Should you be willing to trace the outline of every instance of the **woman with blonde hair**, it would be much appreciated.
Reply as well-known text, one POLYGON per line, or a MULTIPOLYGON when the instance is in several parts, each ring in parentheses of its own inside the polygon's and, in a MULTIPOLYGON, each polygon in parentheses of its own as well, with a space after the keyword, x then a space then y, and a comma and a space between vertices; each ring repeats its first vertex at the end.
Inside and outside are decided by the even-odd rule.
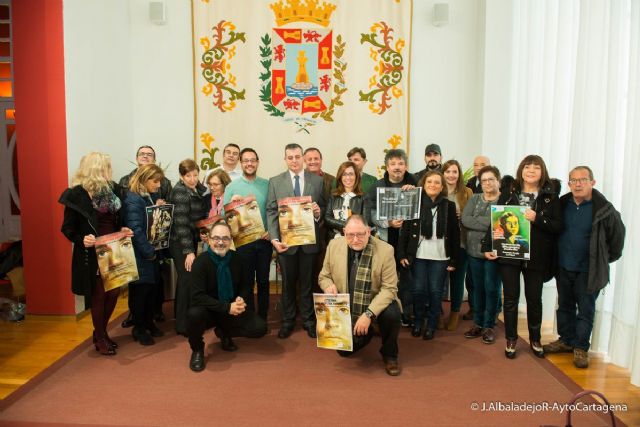
POLYGON ((122 216, 121 212, 124 189, 113 181, 110 155, 93 151, 82 158, 78 169, 73 176, 70 188, 64 191, 59 200, 65 207, 61 232, 73 243, 72 266, 72 293, 85 296, 91 305, 91 315, 94 328, 93 339, 96 350, 103 355, 114 355, 118 346, 108 335, 106 329, 117 302, 119 287, 106 292, 98 272, 98 264, 95 249, 96 237, 119 231, 127 232, 132 235, 131 230, 122 226, 122 216))
POLYGON ((153 337, 159 337, 165 334, 154 324, 153 317, 154 289, 156 285, 159 268, 157 263, 155 249, 147 239, 147 212, 146 208, 155 205, 150 194, 157 192, 164 177, 164 172, 160 167, 154 164, 149 164, 139 168, 130 179, 128 192, 125 201, 125 225, 131 229, 134 234, 132 239, 139 277, 137 281, 130 283, 129 288, 129 295, 133 324, 132 337, 142 345, 150 345, 155 344, 153 337))

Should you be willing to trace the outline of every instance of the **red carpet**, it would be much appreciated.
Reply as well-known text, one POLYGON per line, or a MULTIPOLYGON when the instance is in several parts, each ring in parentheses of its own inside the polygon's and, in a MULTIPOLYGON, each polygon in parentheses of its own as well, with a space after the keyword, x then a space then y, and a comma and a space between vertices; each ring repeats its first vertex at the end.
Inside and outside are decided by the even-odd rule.
MULTIPOLYGON (((258 340, 236 339, 239 350, 234 353, 224 353, 211 330, 206 334, 208 362, 204 372, 194 374, 188 367, 190 350, 185 339, 172 333, 158 340, 155 346, 143 347, 132 341, 129 330, 113 327, 112 336, 121 344, 116 357, 99 356, 88 341, 0 403, 0 425, 23 426, 99 425, 114 426, 302 425, 513 426, 564 425, 565 414, 549 409, 534 413, 524 410, 507 412, 471 410, 473 402, 488 407, 493 402, 542 404, 565 403, 581 389, 550 363, 533 357, 524 341, 519 342, 517 359, 511 361, 504 358, 504 332, 499 327, 497 344, 485 345, 478 339, 468 340, 461 335, 471 322, 462 322, 457 333, 438 331, 433 342, 411 337, 409 329, 402 328, 400 340, 401 377, 389 377, 384 371, 379 353, 380 340, 377 336, 366 349, 345 360, 332 351, 316 349, 315 344, 300 328, 287 340, 276 339, 278 322, 271 322, 272 334, 258 340)), ((607 419, 600 414, 580 413, 574 417, 576 426, 607 425, 607 419)), ((166 332, 172 329, 172 321, 159 324, 166 332)))

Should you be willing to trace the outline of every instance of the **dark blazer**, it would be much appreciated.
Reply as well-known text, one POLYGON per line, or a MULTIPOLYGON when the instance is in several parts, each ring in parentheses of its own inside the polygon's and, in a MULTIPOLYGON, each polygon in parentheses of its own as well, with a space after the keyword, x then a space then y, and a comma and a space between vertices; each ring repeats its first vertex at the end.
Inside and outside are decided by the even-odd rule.
MULTIPOLYGON (((64 216, 61 231, 69 241, 73 242, 71 289, 74 294, 83 295, 90 299, 96 282, 96 275, 98 271, 97 257, 94 248, 85 248, 83 241, 84 236, 91 234, 98 236, 97 216, 88 193, 81 185, 64 190, 58 201, 64 206, 64 216)), ((124 191, 122 187, 112 181, 113 191, 120 200, 124 200, 124 191)), ((116 222, 119 228, 122 224, 122 215, 119 211, 116 215, 116 222)))
MULTIPOLYGON (((342 208, 344 201, 343 196, 331 196, 325 212, 324 221, 328 229, 328 238, 332 240, 336 234, 341 234, 346 222, 346 220, 335 219, 333 210, 342 208)), ((352 214, 364 215, 364 203, 363 194, 350 199, 349 204, 352 214)), ((365 217, 366 224, 369 220, 365 217)))
MULTIPOLYGON (((269 183, 266 210, 270 239, 280 239, 280 233, 278 219, 278 209, 277 200, 294 196, 294 191, 289 170, 269 179, 269 183)), ((326 207, 326 202, 323 195, 323 179, 312 173, 304 171, 304 187, 302 196, 311 196, 312 200, 320 206, 322 220, 326 207)), ((322 237, 319 232, 319 222, 315 221, 316 243, 314 244, 290 247, 284 254, 290 255, 295 254, 299 246, 305 254, 314 254, 320 251, 322 237)))
MULTIPOLYGON (((563 227, 563 217, 560 202, 554 191, 549 186, 540 190, 532 208, 536 213, 536 219, 531 224, 530 249, 531 257, 528 261, 499 258, 498 262, 502 264, 522 265, 526 268, 544 272, 544 282, 550 280, 557 269, 557 238, 563 227)), ((496 205, 519 205, 520 189, 516 189, 510 193, 501 194, 496 205)), ((491 226, 483 240, 482 252, 491 252, 491 226)))
POLYGON ((183 256, 192 253, 196 254, 196 242, 200 239, 194 223, 207 217, 204 207, 203 193, 207 190, 203 185, 198 184, 196 191, 190 190, 181 180, 173 188, 169 196, 169 203, 174 204, 174 212, 170 238, 170 244, 179 246, 183 256))
POLYGON ((477 194, 482 193, 482 187, 480 184, 479 179, 477 176, 473 176, 467 181, 466 186, 467 188, 471 189, 474 194, 477 194))
POLYGON ((156 252, 154 248, 147 239, 147 223, 146 206, 154 206, 150 197, 144 197, 132 192, 127 192, 124 207, 124 224, 133 231, 134 235, 132 239, 139 277, 138 281, 142 283, 155 283, 156 279, 155 272, 155 262, 156 252))
MULTIPOLYGON (((205 252, 197 256, 193 264, 190 279, 191 298, 190 302, 190 306, 202 306, 214 312, 229 314, 230 303, 224 303, 218 300, 217 275, 217 269, 213 261, 208 253, 205 252)), ((231 271, 232 280, 234 289, 234 297, 240 296, 247 302, 250 295, 249 288, 242 279, 242 265, 241 260, 235 251, 229 251, 232 255, 229 266, 231 271)))
MULTIPOLYGON (((445 202, 447 207, 443 219, 445 222, 445 233, 444 238, 445 252, 449 259, 448 266, 456 267, 458 250, 460 246, 460 229, 458 222, 455 203, 450 201, 445 198, 445 202)), ((420 235, 421 219, 416 219, 409 221, 404 221, 400 231, 398 245, 396 249, 397 260, 408 259, 411 264, 416 256, 420 240, 420 235)), ((423 207, 421 207, 420 217, 423 218, 423 207)), ((422 197, 428 197, 423 191, 422 197)))

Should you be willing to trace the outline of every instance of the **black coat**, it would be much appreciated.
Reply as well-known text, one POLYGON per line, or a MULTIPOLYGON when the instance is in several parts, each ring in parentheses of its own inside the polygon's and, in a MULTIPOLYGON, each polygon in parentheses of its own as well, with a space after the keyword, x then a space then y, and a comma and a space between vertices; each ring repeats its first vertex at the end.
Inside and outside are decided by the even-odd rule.
MULTIPOLYGON (((531 240, 530 251, 531 257, 528 261, 499 258, 498 262, 502 264, 521 265, 525 268, 544 272, 544 282, 551 280, 557 269, 557 238, 563 227, 563 216, 559 200, 554 191, 548 186, 539 191, 538 196, 535 200, 532 208, 536 213, 536 219, 531 224, 531 240)), ((519 197, 520 191, 516 189, 510 193, 501 194, 496 205, 519 205, 519 197)), ((491 252, 491 228, 489 228, 483 241, 482 252, 491 252)))
MULTIPOLYGON (((90 299, 95 285, 98 268, 96 253, 94 248, 85 248, 83 240, 86 235, 92 234, 98 238, 97 216, 88 193, 84 188, 79 185, 72 188, 66 189, 59 198, 59 203, 64 204, 64 217, 61 230, 67 239, 73 243, 71 288, 74 294, 83 295, 90 299)), ((114 194, 122 201, 124 197, 124 192, 122 187, 114 182, 112 182, 114 194)), ((122 226, 122 219, 121 210, 116 215, 116 223, 118 227, 122 226)))
MULTIPOLYGON (((446 254, 449 258, 448 266, 452 267, 456 267, 458 250, 460 246, 460 229, 458 222, 455 203, 445 199, 444 201, 447 208, 441 220, 445 221, 444 228, 445 232, 444 239, 445 250, 446 254)), ((407 259, 412 263, 416 255, 420 241, 421 229, 421 219, 409 220, 405 220, 401 226, 398 244, 396 248, 396 257, 398 260, 407 259)), ((421 206, 420 218, 425 215, 424 206, 421 206)), ((422 197, 428 197, 423 191, 422 197)))
POLYGON ((132 230, 134 234, 132 239, 140 283, 156 283, 156 267, 155 263, 156 253, 155 249, 149 242, 147 238, 147 221, 146 206, 153 206, 152 200, 148 197, 144 198, 136 193, 128 192, 125 199, 124 208, 124 225, 132 230))
MULTIPOLYGON (((324 221, 328 230, 328 238, 333 239, 336 234, 341 234, 346 222, 346 220, 335 219, 333 210, 342 208, 344 201, 343 196, 331 196, 325 212, 324 221)), ((361 195, 349 199, 349 207, 352 214, 362 215, 365 219, 366 223, 368 223, 368 219, 364 214, 364 205, 363 196, 361 195)))
POLYGON ((180 248, 183 255, 191 253, 196 253, 196 243, 199 239, 199 234, 195 226, 196 222, 207 217, 207 212, 205 212, 203 194, 207 189, 199 183, 195 191, 187 188, 181 180, 173 188, 169 196, 169 203, 174 204, 174 212, 170 238, 170 244, 180 248))
MULTIPOLYGON (((190 306, 201 306, 215 312, 229 314, 230 303, 224 303, 218 300, 217 275, 217 269, 213 261, 208 253, 205 252, 197 256, 193 264, 190 279, 190 285, 191 295, 190 306)), ((234 298, 240 296, 247 302, 251 292, 242 277, 243 276, 241 259, 235 251, 230 251, 232 255, 229 265, 234 289, 234 298)))

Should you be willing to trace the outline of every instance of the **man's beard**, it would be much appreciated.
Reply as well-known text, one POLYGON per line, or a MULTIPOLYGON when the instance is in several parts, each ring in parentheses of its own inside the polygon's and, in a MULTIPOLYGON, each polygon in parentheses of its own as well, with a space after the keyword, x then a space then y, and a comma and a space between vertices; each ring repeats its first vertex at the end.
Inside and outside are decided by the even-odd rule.
POLYGON ((432 170, 436 170, 440 168, 441 166, 441 164, 439 162, 435 161, 432 160, 427 163, 427 169, 432 170))
POLYGON ((215 254, 221 257, 224 257, 228 251, 228 249, 225 245, 224 247, 220 247, 216 245, 214 245, 212 249, 215 254))

